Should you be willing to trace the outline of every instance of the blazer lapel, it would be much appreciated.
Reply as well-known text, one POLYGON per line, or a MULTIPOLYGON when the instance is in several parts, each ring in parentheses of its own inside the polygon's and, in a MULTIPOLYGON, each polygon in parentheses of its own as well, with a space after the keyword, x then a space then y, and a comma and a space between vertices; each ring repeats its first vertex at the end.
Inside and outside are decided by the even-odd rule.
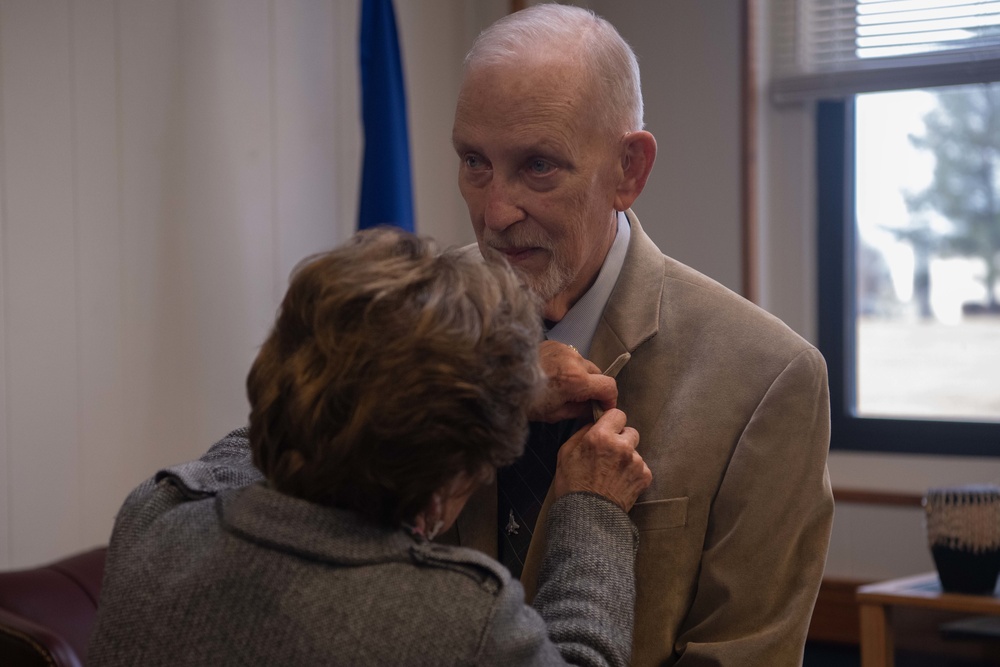
POLYGON ((626 352, 633 353, 642 343, 656 335, 659 327, 660 305, 663 288, 663 255, 652 241, 643 231, 635 214, 629 209, 626 213, 631 227, 631 234, 625 261, 620 275, 599 322, 591 348, 590 358, 602 370, 608 367, 620 355, 626 352))

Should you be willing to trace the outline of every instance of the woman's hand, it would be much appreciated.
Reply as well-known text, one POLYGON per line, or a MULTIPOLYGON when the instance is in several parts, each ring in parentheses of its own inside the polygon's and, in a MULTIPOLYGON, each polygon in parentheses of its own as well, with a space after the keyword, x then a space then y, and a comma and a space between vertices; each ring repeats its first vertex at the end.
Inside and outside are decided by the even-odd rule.
POLYGON ((652 478, 650 470, 636 450, 639 440, 638 431, 626 425, 626 414, 620 410, 610 409, 595 424, 586 426, 573 435, 559 450, 553 489, 556 498, 569 493, 585 491, 595 493, 609 499, 628 512, 642 491, 650 485, 652 478))

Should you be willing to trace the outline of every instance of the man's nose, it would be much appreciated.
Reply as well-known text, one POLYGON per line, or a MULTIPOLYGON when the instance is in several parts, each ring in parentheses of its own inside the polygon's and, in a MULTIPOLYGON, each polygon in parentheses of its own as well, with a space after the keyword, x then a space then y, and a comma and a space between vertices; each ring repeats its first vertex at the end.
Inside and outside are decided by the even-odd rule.
POLYGON ((484 215, 484 223, 486 227, 494 231, 502 231, 514 224, 524 219, 524 213, 518 201, 518 191, 517 184, 495 176, 488 185, 484 215))

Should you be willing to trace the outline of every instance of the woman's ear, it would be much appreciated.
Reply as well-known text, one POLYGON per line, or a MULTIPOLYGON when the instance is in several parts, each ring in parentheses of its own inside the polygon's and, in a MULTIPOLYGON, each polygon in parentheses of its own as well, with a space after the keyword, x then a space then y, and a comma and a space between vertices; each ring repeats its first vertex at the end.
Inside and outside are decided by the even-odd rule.
POLYGON ((621 139, 621 163, 622 177, 615 192, 614 205, 616 210, 621 211, 628 209, 643 190, 653 166, 656 154, 656 141, 652 134, 646 131, 629 132, 621 139))

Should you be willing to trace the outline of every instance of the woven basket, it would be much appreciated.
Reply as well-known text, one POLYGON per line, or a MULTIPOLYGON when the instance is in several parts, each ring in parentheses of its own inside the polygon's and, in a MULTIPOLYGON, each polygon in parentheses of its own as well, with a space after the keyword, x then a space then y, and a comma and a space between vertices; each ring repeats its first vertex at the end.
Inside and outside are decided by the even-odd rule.
POLYGON ((1000 572, 1000 486, 971 485, 928 490, 923 502, 925 511, 928 542, 944 590, 950 592, 976 594, 993 594, 1000 572))

